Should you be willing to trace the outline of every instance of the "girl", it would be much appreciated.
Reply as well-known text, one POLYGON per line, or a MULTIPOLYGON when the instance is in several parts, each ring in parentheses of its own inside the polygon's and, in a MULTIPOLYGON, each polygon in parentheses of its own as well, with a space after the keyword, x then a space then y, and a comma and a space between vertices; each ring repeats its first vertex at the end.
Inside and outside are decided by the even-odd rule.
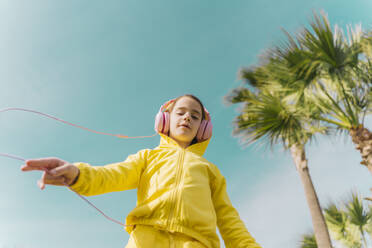
POLYGON ((40 188, 44 190, 45 184, 58 185, 68 184, 71 189, 82 195, 88 196, 137 188, 137 203, 135 209, 130 212, 126 219, 126 231, 131 235, 126 248, 166 248, 171 247, 178 248, 220 248, 220 242, 216 230, 217 225, 226 247, 231 248, 256 248, 260 247, 247 230, 238 213, 231 203, 226 190, 226 181, 217 166, 202 157, 212 136, 212 123, 208 112, 198 98, 192 95, 183 95, 164 104, 160 109, 155 121, 155 129, 161 137, 159 146, 152 149, 142 149, 135 154, 129 155, 125 161, 101 166, 94 166, 81 162, 70 163, 56 158, 47 158, 27 160, 25 165, 20 168, 24 171, 37 170, 44 170, 42 177, 38 182, 40 188))

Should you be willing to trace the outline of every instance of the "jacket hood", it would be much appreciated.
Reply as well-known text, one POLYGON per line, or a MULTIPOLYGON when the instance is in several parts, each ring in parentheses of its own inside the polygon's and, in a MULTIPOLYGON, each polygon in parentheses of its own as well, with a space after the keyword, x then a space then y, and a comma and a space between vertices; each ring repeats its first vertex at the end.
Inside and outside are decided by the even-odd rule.
MULTIPOLYGON (((192 152, 199 155, 199 156, 203 156, 203 155, 205 152, 211 139, 212 138, 210 138, 206 140, 201 142, 198 142, 192 145, 187 147, 185 150, 192 152)), ((160 141, 159 148, 171 148, 184 149, 173 139, 165 134, 159 133, 159 134, 161 137, 160 141)))

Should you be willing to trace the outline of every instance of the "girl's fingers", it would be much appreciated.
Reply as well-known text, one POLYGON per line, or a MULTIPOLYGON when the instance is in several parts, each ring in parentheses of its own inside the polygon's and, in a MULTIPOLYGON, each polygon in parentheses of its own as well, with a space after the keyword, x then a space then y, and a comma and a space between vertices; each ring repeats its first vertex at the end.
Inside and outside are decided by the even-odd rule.
POLYGON ((54 176, 61 176, 69 173, 71 169, 72 168, 68 165, 70 164, 65 164, 65 165, 55 168, 51 170, 49 170, 49 173, 54 176))
POLYGON ((46 157, 48 158, 44 158, 34 159, 26 160, 26 166, 35 167, 43 166, 44 167, 53 167, 57 164, 59 164, 60 159, 52 157, 46 157))
POLYGON ((21 166, 21 170, 24 171, 39 170, 52 169, 59 166, 63 164, 64 161, 61 160, 57 158, 51 157, 49 158, 44 158, 27 160, 25 161, 25 165, 23 165, 21 166))
POLYGON ((41 190, 43 190, 45 187, 45 181, 44 183, 45 179, 46 173, 45 171, 42 175, 42 177, 37 183, 41 190))
POLYGON ((39 170, 45 170, 45 168, 41 167, 31 167, 26 165, 22 165, 21 168, 22 171, 26 171, 39 170))
POLYGON ((37 183, 40 188, 41 189, 43 190, 44 189, 46 184, 54 185, 63 186, 66 184, 66 178, 63 176, 53 176, 46 172, 44 172, 41 178, 37 183))

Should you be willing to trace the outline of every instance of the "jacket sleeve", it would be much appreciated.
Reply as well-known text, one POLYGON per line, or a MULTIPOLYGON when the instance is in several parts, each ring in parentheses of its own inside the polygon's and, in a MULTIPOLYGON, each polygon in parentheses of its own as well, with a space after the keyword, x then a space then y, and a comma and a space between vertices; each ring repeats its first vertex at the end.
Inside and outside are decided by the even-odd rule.
POLYGON ((138 187, 139 181, 143 170, 146 164, 146 160, 148 149, 143 149, 135 154, 129 155, 125 161, 109 164, 102 166, 91 166, 90 164, 82 162, 72 163, 79 168, 80 172, 79 176, 76 182, 69 187, 74 191, 85 196, 91 196, 116 191, 120 191, 132 189, 138 187))
POLYGON ((212 197, 217 217, 217 222, 218 228, 223 239, 225 244, 226 248, 262 248, 255 240, 251 235, 246 228, 237 211, 232 205, 232 204, 226 190, 226 180, 224 176, 220 173, 217 167, 217 173, 212 190, 212 197))

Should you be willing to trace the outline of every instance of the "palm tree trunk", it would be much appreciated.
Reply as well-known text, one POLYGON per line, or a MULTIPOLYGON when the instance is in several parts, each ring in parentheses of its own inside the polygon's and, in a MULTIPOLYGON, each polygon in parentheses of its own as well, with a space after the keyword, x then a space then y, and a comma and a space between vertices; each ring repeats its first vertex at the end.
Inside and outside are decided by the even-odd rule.
POLYGON ((363 242, 365 248, 367 248, 367 242, 365 237, 363 228, 361 227, 359 228, 360 230, 363 242))
MULTIPOLYGON (((360 151, 362 158, 361 164, 367 166, 367 167, 371 174, 372 174, 372 133, 366 128, 362 125, 359 126, 355 128, 351 128, 349 132, 356 149, 360 151)), ((367 200, 372 201, 372 198, 364 198, 367 200)), ((372 192, 372 187, 371 190, 372 192)))
POLYGON ((319 248, 332 248, 331 241, 326 223, 320 205, 315 189, 310 176, 305 153, 303 146, 299 145, 292 145, 290 149, 293 160, 300 175, 300 178, 304 188, 305 194, 310 211, 315 236, 317 244, 319 248))
POLYGON ((372 173, 372 133, 366 128, 362 125, 359 126, 355 128, 351 128, 349 132, 353 142, 355 145, 356 149, 360 151, 362 158, 361 164, 367 166, 368 170, 369 169, 370 173, 372 173))

